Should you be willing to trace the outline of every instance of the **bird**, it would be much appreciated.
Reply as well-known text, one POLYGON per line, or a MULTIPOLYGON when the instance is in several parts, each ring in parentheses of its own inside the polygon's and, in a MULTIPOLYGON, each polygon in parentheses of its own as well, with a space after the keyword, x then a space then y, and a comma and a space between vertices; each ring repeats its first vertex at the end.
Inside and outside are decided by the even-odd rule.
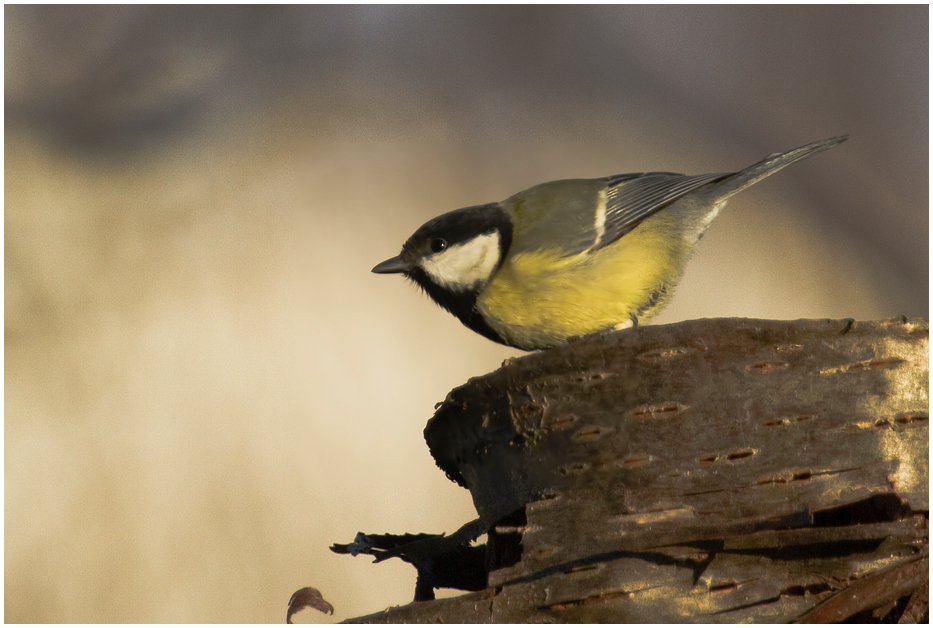
POLYGON ((814 142, 787 152, 774 154, 738 172, 690 175, 667 172, 630 173, 591 179, 565 179, 536 185, 502 201, 457 209, 428 220, 405 242, 399 255, 374 266, 372 273, 404 275, 472 330, 496 342, 527 351, 553 348, 573 337, 633 327, 657 314, 668 302, 698 241, 732 196, 797 161, 836 146, 849 138, 843 135, 814 142))

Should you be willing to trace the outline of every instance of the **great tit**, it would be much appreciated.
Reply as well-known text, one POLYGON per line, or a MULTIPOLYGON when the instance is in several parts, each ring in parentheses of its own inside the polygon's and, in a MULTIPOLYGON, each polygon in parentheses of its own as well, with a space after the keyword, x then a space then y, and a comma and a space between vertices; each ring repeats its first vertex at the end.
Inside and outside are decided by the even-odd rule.
POLYGON ((842 143, 847 135, 815 142, 788 152, 773 155, 739 172, 697 175, 658 172, 623 174, 603 178, 562 180, 536 185, 503 201, 455 210, 427 221, 406 241, 400 254, 373 267, 372 273, 401 273, 416 283, 438 304, 459 318, 467 327, 492 340, 524 350, 547 349, 576 336, 629 327, 656 314, 668 301, 697 242, 731 196, 794 162, 842 143))

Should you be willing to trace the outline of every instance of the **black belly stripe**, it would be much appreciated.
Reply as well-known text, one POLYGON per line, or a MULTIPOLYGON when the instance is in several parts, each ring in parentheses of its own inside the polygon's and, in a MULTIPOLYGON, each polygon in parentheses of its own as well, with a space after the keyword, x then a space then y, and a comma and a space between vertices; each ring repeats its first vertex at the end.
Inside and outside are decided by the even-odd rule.
POLYGON ((477 309, 478 289, 456 292, 441 288, 432 282, 420 267, 416 267, 408 275, 418 285, 439 305, 458 318, 465 326, 489 339, 502 344, 507 344, 501 336, 491 328, 477 309))

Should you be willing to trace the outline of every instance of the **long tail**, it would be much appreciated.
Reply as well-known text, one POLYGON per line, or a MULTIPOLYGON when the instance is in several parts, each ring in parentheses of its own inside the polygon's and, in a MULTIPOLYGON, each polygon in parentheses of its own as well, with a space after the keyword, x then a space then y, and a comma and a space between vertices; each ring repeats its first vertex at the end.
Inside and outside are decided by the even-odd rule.
POLYGON ((849 135, 844 135, 817 141, 784 153, 776 153, 757 163, 736 173, 732 176, 724 179, 711 190, 720 200, 725 200, 764 178, 797 161, 831 148, 847 140, 849 135))

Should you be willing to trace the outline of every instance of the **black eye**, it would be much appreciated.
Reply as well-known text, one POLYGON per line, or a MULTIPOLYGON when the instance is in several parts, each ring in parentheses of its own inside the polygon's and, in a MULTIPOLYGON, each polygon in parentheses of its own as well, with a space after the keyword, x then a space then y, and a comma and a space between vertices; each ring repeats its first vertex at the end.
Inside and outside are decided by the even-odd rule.
POLYGON ((443 251, 447 248, 447 243, 445 239, 439 238, 435 238, 431 240, 430 246, 432 253, 439 253, 443 251))

